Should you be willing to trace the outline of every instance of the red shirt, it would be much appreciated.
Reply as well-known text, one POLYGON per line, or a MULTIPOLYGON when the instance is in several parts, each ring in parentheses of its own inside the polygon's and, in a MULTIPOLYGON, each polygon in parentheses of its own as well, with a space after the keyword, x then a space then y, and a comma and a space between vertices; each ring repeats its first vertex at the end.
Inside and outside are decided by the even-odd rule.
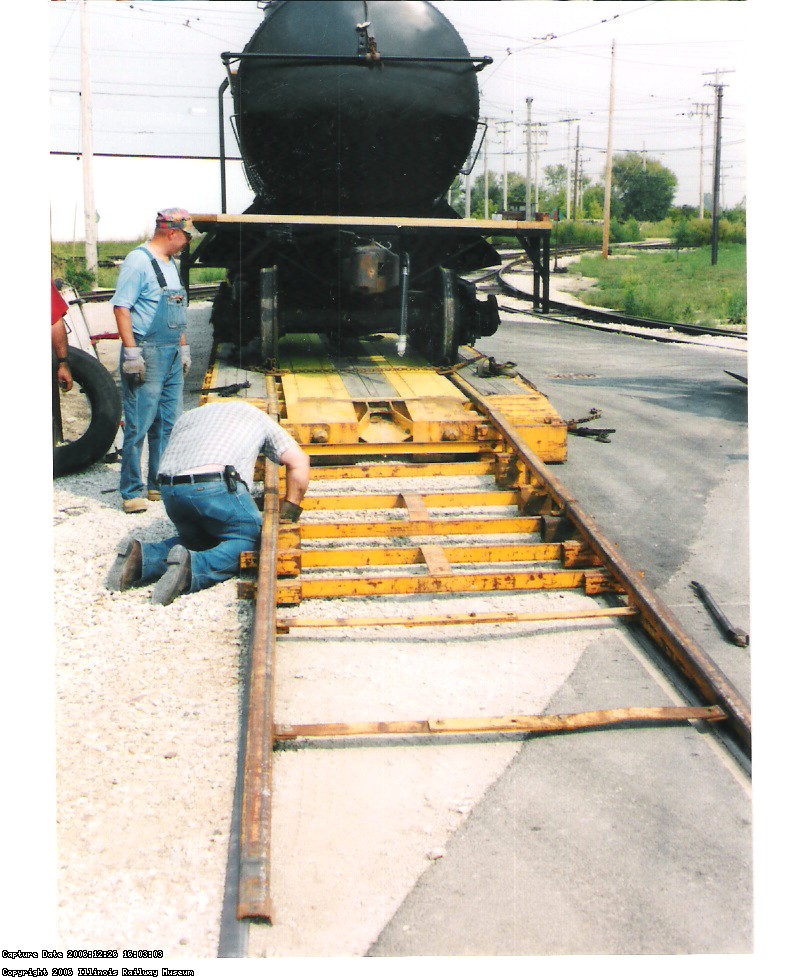
POLYGON ((51 280, 51 326, 58 322, 68 310, 68 305, 51 280))

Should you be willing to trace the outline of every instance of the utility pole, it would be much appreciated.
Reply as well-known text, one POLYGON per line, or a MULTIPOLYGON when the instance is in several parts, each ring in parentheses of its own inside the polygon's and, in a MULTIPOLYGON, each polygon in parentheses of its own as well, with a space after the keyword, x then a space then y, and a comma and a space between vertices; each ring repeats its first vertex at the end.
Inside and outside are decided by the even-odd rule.
POLYGON ((579 125, 578 123, 576 134, 575 159, 574 167, 573 194, 573 208, 577 219, 578 213, 579 181, 580 160, 579 155, 580 144, 579 139, 579 125))
POLYGON ((507 162, 507 140, 509 121, 504 121, 499 126, 499 131, 502 136, 503 181, 502 186, 503 203, 502 207, 503 211, 508 211, 508 185, 507 162))
POLYGON ((714 88, 716 97, 715 118, 715 147, 712 210, 712 231, 711 264, 716 266, 718 255, 719 211, 719 196, 721 153, 721 133, 723 89, 725 86, 718 80, 722 70, 718 69, 714 72, 708 72, 703 74, 715 74, 715 82, 705 84, 714 88))
POLYGON ((579 162, 579 193, 578 197, 579 201, 579 209, 577 213, 583 214, 584 200, 584 175, 585 177, 584 164, 589 163, 589 159, 584 157, 580 157, 579 162))
POLYGON ((610 221, 612 170, 613 123, 614 115, 614 85, 615 51, 616 43, 614 39, 611 48, 611 63, 608 130, 606 159, 603 228, 602 257, 607 259, 609 255, 610 221))
POLYGON ((486 127, 484 143, 483 163, 484 165, 484 216, 485 220, 489 220, 489 183, 488 160, 488 141, 489 143, 487 124, 487 116, 484 121, 486 127))
POLYGON ((532 193, 533 183, 535 190, 535 212, 539 209, 539 136, 541 130, 545 128, 546 124, 542 122, 531 122, 531 107, 532 99, 528 97, 526 131, 526 195, 525 214, 527 220, 533 220, 532 193), (533 146, 535 151, 535 172, 533 181, 532 174, 533 146))
POLYGON ((545 123, 535 123, 535 172, 534 176, 535 196, 535 211, 539 212, 539 158, 540 136, 541 130, 546 136, 545 123))
POLYGON ((704 123, 705 119, 710 117, 710 105, 707 103, 694 103, 694 111, 689 114, 693 117, 696 115, 700 115, 700 152, 699 175, 699 218, 704 219, 704 123))
POLYGON ((80 29, 81 45, 80 49, 81 105, 81 131, 85 241, 86 267, 97 281, 98 262, 96 209, 94 197, 91 93, 89 7, 87 0, 81 0, 81 14, 80 29))
POLYGON ((567 123, 567 152, 566 175, 566 219, 569 220, 571 213, 570 181, 571 171, 571 123, 579 120, 576 117, 559 120, 559 123, 567 123))
POLYGON ((532 97, 526 97, 527 112, 526 133, 526 176, 525 199, 525 220, 528 221, 532 220, 531 192, 531 159, 532 137, 532 124, 531 117, 532 97))

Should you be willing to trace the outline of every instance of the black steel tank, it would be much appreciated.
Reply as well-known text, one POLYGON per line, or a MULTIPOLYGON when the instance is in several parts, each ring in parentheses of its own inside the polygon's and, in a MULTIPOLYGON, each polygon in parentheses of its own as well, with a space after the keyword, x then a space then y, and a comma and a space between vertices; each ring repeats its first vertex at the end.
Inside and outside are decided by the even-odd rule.
POLYGON ((428 215, 446 192, 468 156, 477 130, 479 103, 476 62, 449 21, 431 3, 414 0, 317 0, 287 0, 268 5, 263 22, 245 47, 234 80, 236 126, 249 180, 258 198, 260 210, 281 214, 428 215))

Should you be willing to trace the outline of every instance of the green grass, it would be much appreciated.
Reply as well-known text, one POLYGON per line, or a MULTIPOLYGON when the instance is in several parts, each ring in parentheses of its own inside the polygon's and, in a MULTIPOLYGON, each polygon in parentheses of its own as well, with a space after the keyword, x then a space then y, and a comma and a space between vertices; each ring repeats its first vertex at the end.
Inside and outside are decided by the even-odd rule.
POLYGON ((720 244, 718 252, 718 264, 712 267, 710 248, 703 248, 685 252, 669 251, 658 254, 636 254, 632 257, 606 260, 598 256, 584 256, 570 268, 598 281, 593 288, 575 293, 588 303, 647 318, 712 326, 719 324, 746 324, 746 247, 738 244, 720 244))
MULTIPOLYGON (((51 259, 51 277, 61 277, 81 291, 85 291, 92 288, 91 277, 85 268, 84 242, 69 242, 52 242, 51 259)), ((98 258, 100 262, 123 258, 142 242, 138 241, 107 241, 98 243, 98 258)), ((205 268, 192 268, 190 272, 190 281, 192 285, 218 282, 225 277, 225 269, 205 268)), ((115 288, 120 266, 106 267, 101 266, 98 270, 97 288, 110 289, 115 288)))

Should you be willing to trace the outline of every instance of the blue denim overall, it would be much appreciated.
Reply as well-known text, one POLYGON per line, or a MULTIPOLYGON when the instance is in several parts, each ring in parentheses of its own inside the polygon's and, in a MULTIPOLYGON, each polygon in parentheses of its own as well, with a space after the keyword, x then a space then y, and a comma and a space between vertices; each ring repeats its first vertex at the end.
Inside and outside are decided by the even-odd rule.
POLYGON ((149 452, 147 483, 148 490, 158 490, 158 469, 161 455, 176 421, 181 412, 183 389, 183 370, 179 344, 186 327, 187 295, 185 289, 169 289, 157 261, 145 248, 141 248, 150 258, 162 294, 146 336, 136 338, 146 365, 145 381, 141 384, 129 378, 122 372, 123 354, 121 349, 120 362, 124 426, 124 438, 121 453, 120 492, 124 500, 141 496, 144 488, 141 470, 142 449, 147 435, 149 452))

